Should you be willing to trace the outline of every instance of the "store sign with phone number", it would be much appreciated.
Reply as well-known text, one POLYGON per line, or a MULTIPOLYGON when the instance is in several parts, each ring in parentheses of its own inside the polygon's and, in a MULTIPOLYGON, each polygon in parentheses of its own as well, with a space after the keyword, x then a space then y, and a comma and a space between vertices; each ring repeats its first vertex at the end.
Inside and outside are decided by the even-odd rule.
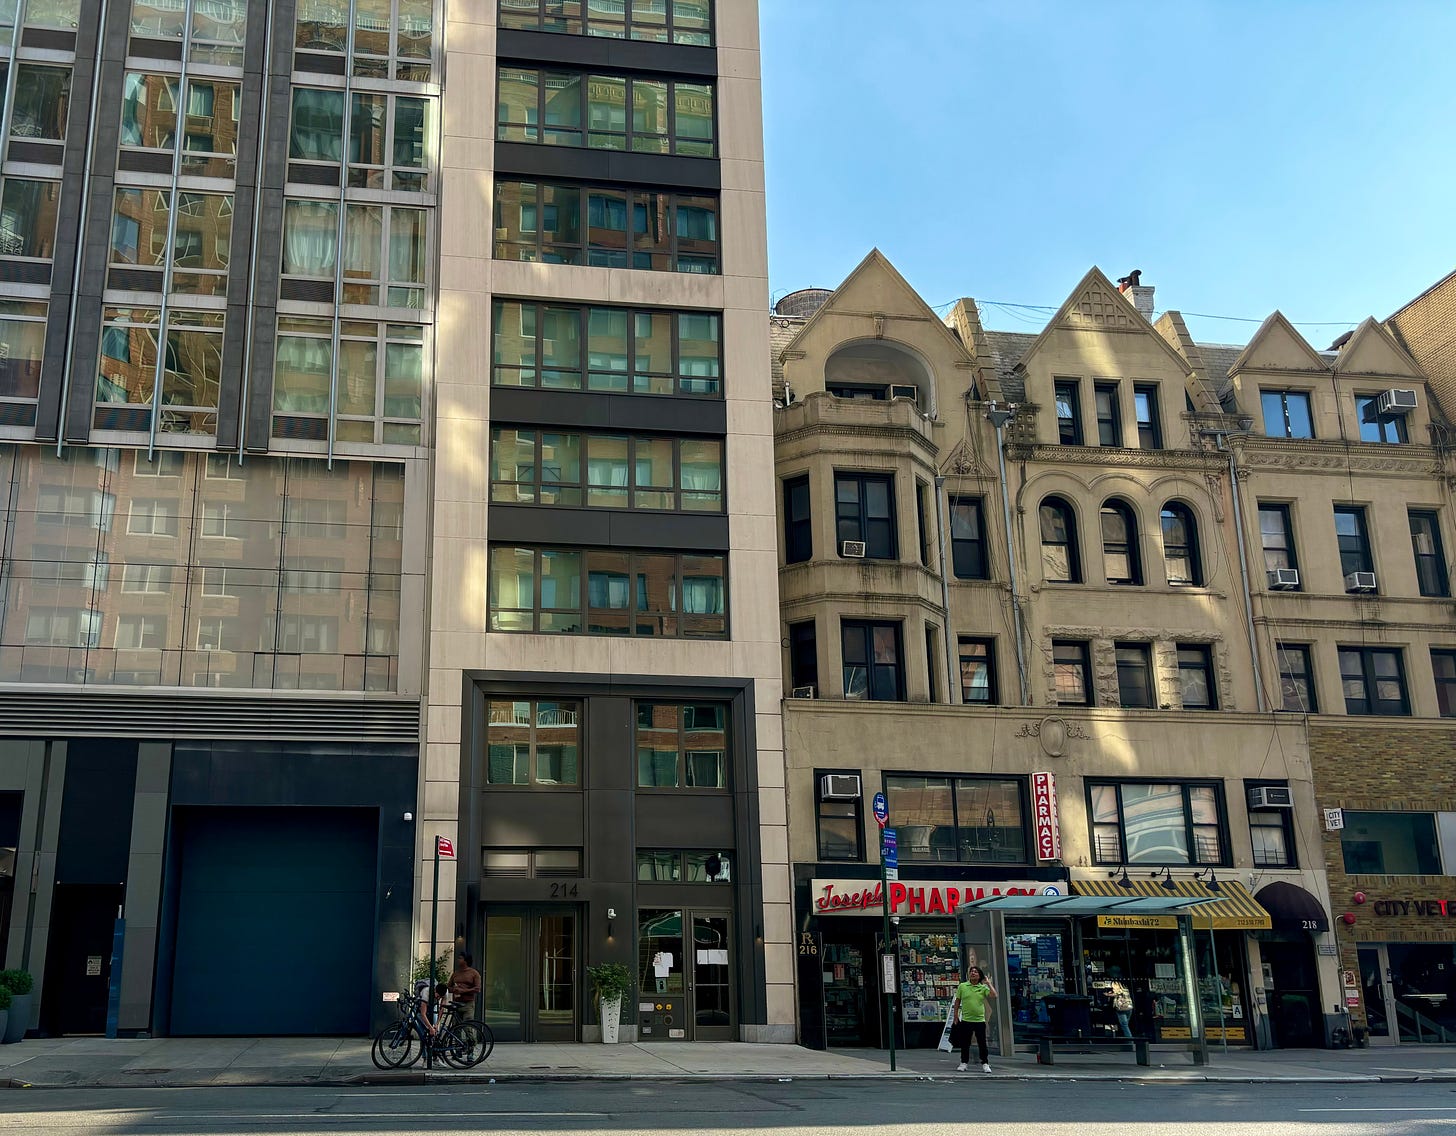
MULTIPOLYGON (((890 915, 912 917, 952 915, 960 904, 972 900, 999 895, 1065 894, 1065 884, 1018 880, 987 882, 965 881, 915 881, 894 882, 889 885, 890 915)), ((879 914, 883 905, 883 893, 878 882, 852 879, 816 879, 811 880, 814 913, 820 915, 879 914)))

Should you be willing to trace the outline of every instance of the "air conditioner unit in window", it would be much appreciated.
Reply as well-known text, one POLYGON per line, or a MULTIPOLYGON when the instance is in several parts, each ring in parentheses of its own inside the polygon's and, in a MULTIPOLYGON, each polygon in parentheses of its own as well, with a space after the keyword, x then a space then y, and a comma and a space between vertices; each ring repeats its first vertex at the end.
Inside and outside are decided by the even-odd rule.
POLYGON ((841 544, 841 556, 847 558, 866 558, 866 543, 863 541, 843 541, 841 544))
POLYGON ((822 800, 857 800, 861 798, 862 793, 860 776, 851 774, 826 774, 821 779, 820 794, 822 800))
POLYGON ((1292 790, 1286 786, 1259 786, 1248 788, 1248 807, 1252 809, 1293 808, 1292 790))
POLYGON ((1282 568, 1267 571, 1268 587, 1272 590, 1297 590, 1300 585, 1300 577, 1297 569, 1291 568, 1282 568))
POLYGON ((1418 403, 1417 391, 1408 389, 1390 389, 1381 393, 1376 400, 1376 410, 1379 415, 1403 415, 1407 414, 1416 408, 1418 403))
POLYGON ((1376 575, 1372 572, 1357 571, 1345 575, 1345 589, 1347 593, 1374 593, 1377 589, 1376 575))
POLYGON ((814 685, 794 686, 791 692, 791 697, 799 699, 812 699, 817 697, 817 690, 814 685))
POLYGON ((913 385, 891 385, 890 390, 890 398, 907 398, 913 401, 918 401, 918 388, 913 385))

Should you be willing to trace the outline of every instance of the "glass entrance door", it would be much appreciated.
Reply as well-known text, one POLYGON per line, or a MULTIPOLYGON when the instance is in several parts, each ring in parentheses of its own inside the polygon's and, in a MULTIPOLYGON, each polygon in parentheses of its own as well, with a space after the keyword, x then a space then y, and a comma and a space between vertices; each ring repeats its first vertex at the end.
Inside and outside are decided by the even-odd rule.
POLYGON ((1371 1044, 1394 1044, 1396 1040, 1391 1033, 1388 1008, 1390 1001, 1387 994, 1388 980, 1388 966, 1383 945, 1363 945, 1358 948, 1358 959, 1362 996, 1371 1044))
POLYGON ((556 908, 493 908, 486 910, 482 980, 482 1018, 501 1041, 573 1041, 577 1039, 578 940, 576 911, 556 908))
POLYGON ((642 1041, 733 1040, 735 1033, 731 918, 724 912, 648 908, 639 912, 638 944, 639 1036, 642 1041))

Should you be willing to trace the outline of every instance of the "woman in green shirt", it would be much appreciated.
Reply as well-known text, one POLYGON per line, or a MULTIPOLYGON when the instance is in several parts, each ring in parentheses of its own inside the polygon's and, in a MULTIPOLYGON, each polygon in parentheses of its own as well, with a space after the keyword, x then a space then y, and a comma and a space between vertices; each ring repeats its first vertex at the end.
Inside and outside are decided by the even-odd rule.
POLYGON ((987 1002, 996 997, 996 992, 980 968, 973 965, 968 968, 966 980, 959 984, 956 993, 953 1032, 958 1030, 960 1041, 960 1063, 957 1071, 968 1071, 971 1038, 976 1040, 982 1071, 991 1073, 987 1042, 987 1002))

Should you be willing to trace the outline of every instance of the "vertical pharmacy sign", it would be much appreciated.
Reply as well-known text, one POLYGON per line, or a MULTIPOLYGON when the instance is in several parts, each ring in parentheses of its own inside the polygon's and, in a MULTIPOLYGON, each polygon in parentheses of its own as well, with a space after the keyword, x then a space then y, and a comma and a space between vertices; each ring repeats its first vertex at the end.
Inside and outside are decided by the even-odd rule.
POLYGON ((1055 861, 1061 858, 1059 820, 1054 773, 1039 772, 1032 775, 1034 829, 1037 857, 1038 861, 1055 861))

